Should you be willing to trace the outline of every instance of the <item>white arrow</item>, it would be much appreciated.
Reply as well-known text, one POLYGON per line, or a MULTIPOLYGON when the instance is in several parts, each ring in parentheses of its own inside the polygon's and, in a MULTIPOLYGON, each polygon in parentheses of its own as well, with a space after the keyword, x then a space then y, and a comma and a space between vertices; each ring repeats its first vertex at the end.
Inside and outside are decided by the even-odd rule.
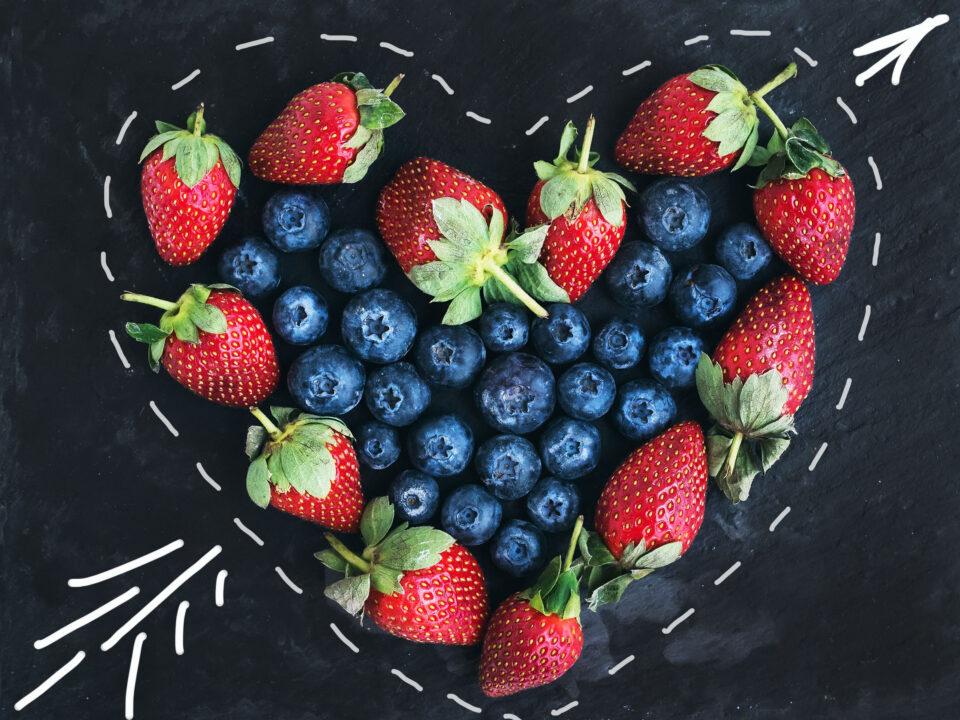
POLYGON ((914 51, 921 41, 932 29, 948 22, 949 16, 945 14, 939 14, 916 25, 876 39, 853 50, 853 55, 858 57, 872 54, 890 48, 895 48, 877 62, 855 78, 855 84, 862 87, 866 80, 874 76, 888 65, 896 61, 892 74, 892 85, 899 85, 902 72, 910 55, 914 51))

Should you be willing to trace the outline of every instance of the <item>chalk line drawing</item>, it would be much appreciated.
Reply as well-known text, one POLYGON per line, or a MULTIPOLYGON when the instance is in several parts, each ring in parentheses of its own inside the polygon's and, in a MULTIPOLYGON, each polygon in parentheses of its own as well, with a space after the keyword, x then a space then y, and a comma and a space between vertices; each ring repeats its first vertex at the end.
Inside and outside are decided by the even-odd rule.
POLYGON ((145 632, 140 632, 135 638, 132 649, 125 693, 125 720, 133 720, 134 716, 134 701, 136 684, 142 648, 144 642, 147 636, 145 632))
POLYGON ((682 614, 666 627, 661 629, 663 634, 669 634, 680 624, 694 614, 695 610, 694 608, 690 608, 682 614))
POLYGON ((113 578, 145 565, 178 550, 184 546, 184 540, 177 539, 151 552, 110 569, 91 576, 80 578, 73 578, 68 580, 68 586, 74 588, 90 586, 113 578))
POLYGON ((852 124, 856 125, 858 121, 856 116, 853 111, 846 103, 841 96, 837 96, 836 101, 842 110, 846 113, 852 124))
POLYGON ((473 111, 468 111, 464 114, 468 117, 475 120, 480 123, 489 125, 492 122, 490 118, 485 117, 478 114, 473 111))
POLYGON ((51 634, 34 642, 34 648, 38 650, 45 648, 70 634, 76 630, 102 617, 139 594, 139 587, 133 586, 120 595, 105 603, 94 610, 69 623, 51 634))
POLYGON ((274 570, 286 585, 297 594, 303 594, 303 589, 296 585, 283 570, 280 566, 275 566, 274 570))
POLYGON ((115 279, 107 263, 107 256, 105 251, 101 251, 100 256, 100 263, 103 271, 106 277, 110 282, 114 282, 115 279))
POLYGON ((243 532, 248 536, 258 545, 262 547, 265 543, 259 536, 245 525, 239 518, 235 517, 233 520, 234 524, 243 532))
POLYGON ((581 99, 594 90, 594 85, 588 85, 580 91, 571 96, 566 99, 566 103, 570 104, 577 101, 581 99))
POLYGON ((729 31, 731 36, 756 37, 768 37, 772 35, 771 31, 767 30, 752 30, 732 29, 729 31))
POLYGON ((628 76, 633 74, 641 70, 651 66, 652 62, 648 60, 644 60, 638 64, 623 70, 622 73, 623 76, 628 76))
POLYGON ((798 47, 793 48, 793 52, 806 61, 810 67, 816 67, 818 64, 818 62, 805 52, 798 47))
POLYGON ((430 77, 440 85, 448 95, 454 95, 454 90, 447 82, 444 78, 437 74, 431 74, 430 77))
POLYGON ((727 579, 735 572, 741 567, 741 561, 737 561, 732 565, 722 574, 714 580, 714 585, 718 586, 727 579))
POLYGON ((157 417, 165 426, 174 437, 179 437, 179 432, 169 419, 162 413, 156 404, 152 399, 149 403, 149 407, 157 417))
POLYGON ((768 528, 769 532, 774 532, 776 528, 785 517, 790 513, 791 509, 788 505, 776 517, 768 528))
POLYGON ((234 47, 236 51, 240 51, 244 50, 265 44, 272 43, 274 42, 274 36, 267 36, 262 38, 238 44, 234 47))
POLYGON ((115 350, 124 368, 129 370, 131 366, 124 353, 114 330, 110 329, 108 335, 115 350))
POLYGON ((475 705, 469 703, 453 693, 448 693, 446 697, 462 707, 474 713, 478 714, 482 712, 481 708, 475 705))
POLYGON ((699 35, 685 40, 683 44, 686 46, 688 46, 709 40, 709 35, 699 35))
POLYGON ((529 136, 533 134, 549 120, 549 116, 544 115, 533 125, 525 131, 525 135, 529 136))
POLYGON ((845 382, 843 390, 840 398, 836 406, 836 410, 842 410, 844 406, 850 389, 852 384, 852 378, 848 377, 845 382))
POLYGON ((390 43, 386 42, 380 42, 379 45, 381 47, 387 49, 400 55, 406 57, 414 57, 414 52, 406 50, 390 43))
POLYGON ((808 471, 813 471, 816 467, 826 450, 829 443, 823 442, 808 467, 808 471))
POLYGON ((556 717, 560 716, 573 709, 579 706, 579 701, 573 701, 561 707, 551 710, 551 716, 556 717))
POLYGON ((613 675, 615 674, 624 667, 635 660, 635 655, 631 654, 625 658, 615 665, 608 669, 608 674, 613 675))
POLYGON ((211 477, 200 462, 196 462, 196 467, 199 473, 204 480, 219 493, 222 489, 221 486, 211 477))
POLYGON ((103 204, 106 216, 108 219, 112 219, 113 215, 110 200, 110 190, 111 176, 107 175, 105 178, 103 188, 103 204))
POLYGON ((357 37, 353 35, 333 35, 321 33, 320 37, 322 40, 334 42, 357 42, 357 37))
POLYGON ((396 668, 392 668, 390 673, 397 677, 402 681, 415 689, 419 692, 423 692, 423 686, 418 683, 410 678, 402 672, 396 668))
POLYGON ((128 129, 138 115, 137 111, 133 110, 125 120, 122 125, 115 142, 116 146, 120 146, 128 129))
POLYGON ((46 692, 64 677, 77 667, 85 659, 85 651, 79 651, 74 657, 51 675, 36 688, 16 702, 14 706, 15 711, 20 711, 46 692))
POLYGON ((871 315, 871 307, 868 303, 864 309, 864 314, 862 322, 857 338, 859 342, 863 341, 871 315))
POLYGON ((867 161, 868 165, 870 166, 874 176, 877 190, 882 190, 883 186, 881 177, 876 162, 872 156, 868 156, 867 161))
POLYGON ((179 603, 175 621, 175 653, 181 657, 184 653, 184 629, 186 612, 190 605, 189 601, 184 600, 179 603))
POLYGON ((171 86, 171 90, 175 91, 180 89, 186 85, 199 76, 201 71, 198 67, 188 75, 179 81, 175 83, 171 86))
POLYGON ((215 584, 215 603, 217 607, 223 607, 225 601, 224 596, 225 582, 229 572, 225 569, 220 569, 217 574, 215 584))
POLYGON ((349 638, 347 638, 335 623, 331 622, 330 627, 333 632, 337 637, 342 642, 354 653, 359 653, 359 647, 354 644, 349 638))
POLYGON ((862 86, 868 80, 895 61, 890 81, 895 86, 900 84, 902 72, 911 54, 931 30, 949 21, 949 15, 939 14, 913 26, 876 39, 856 48, 852 51, 854 56, 861 57, 892 48, 893 49, 873 65, 856 76, 855 85, 862 86))
POLYGON ((875 237, 872 258, 872 266, 876 267, 878 263, 880 246, 881 240, 881 232, 876 232, 875 237))

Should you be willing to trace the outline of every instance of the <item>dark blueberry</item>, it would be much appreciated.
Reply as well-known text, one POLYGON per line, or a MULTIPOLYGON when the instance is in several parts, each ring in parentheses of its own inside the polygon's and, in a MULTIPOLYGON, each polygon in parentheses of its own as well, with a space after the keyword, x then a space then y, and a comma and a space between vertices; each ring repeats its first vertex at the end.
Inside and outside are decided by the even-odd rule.
POLYGON ((412 306, 393 291, 385 289, 373 289, 354 296, 343 309, 341 331, 345 344, 364 361, 379 363, 390 363, 400 359, 408 352, 413 343, 417 327, 417 316, 412 306))
POLYGON ((733 277, 744 280, 752 278, 767 266, 772 256, 771 249, 757 227, 751 224, 743 222, 734 225, 724 231, 716 243, 716 255, 718 261, 733 277))
POLYGON ((301 354, 292 364, 287 377, 288 389, 299 405, 308 411, 321 415, 340 416, 352 409, 360 402, 364 390, 365 372, 363 364, 338 345, 320 345, 301 354))
POLYGON ((616 317, 605 324, 597 334, 592 343, 593 353, 597 360, 606 367, 610 369, 622 370, 631 368, 637 365, 643 353, 645 342, 643 333, 640 327, 634 323, 622 318, 616 317))
POLYGON ((525 353, 507 353, 490 363, 481 375, 475 389, 475 400, 484 419, 495 431, 522 434, 530 432, 541 426, 547 420, 554 409, 556 401, 554 376, 549 367, 540 359, 525 353))
POLYGON ((222 281, 237 288, 247 297, 254 298, 263 296, 274 290, 280 282, 279 255, 275 249, 264 240, 254 237, 247 237, 225 250, 221 256, 218 265, 219 275, 222 281))
POLYGON ((540 529, 528 521, 513 519, 504 523, 492 540, 490 548, 493 563, 501 570, 511 575, 519 577, 542 567, 544 560, 546 539, 540 529))
POLYGON ((559 405, 568 415, 581 420, 594 420, 606 414, 612 405, 615 397, 616 389, 614 378, 606 369, 594 364, 585 362, 575 364, 566 370, 557 381, 557 397, 559 405))
POLYGON ((483 367, 486 359, 486 351, 482 340, 477 332, 465 325, 434 325, 423 330, 419 335, 414 352, 414 360, 426 380, 432 384, 454 388, 462 388, 472 383, 483 367))
POLYGON ((661 303, 667 296, 672 276, 671 265, 660 249, 650 243, 638 241, 630 241, 622 244, 619 250, 610 263, 605 274, 607 285, 611 294, 616 301, 632 307, 650 307, 661 303))
POLYGON ((492 352, 503 352, 519 350, 528 342, 530 327, 529 315, 524 307, 511 303, 498 303, 489 306, 485 309, 478 323, 479 332, 487 348, 492 352))
POLYGON ((514 435, 505 434, 494 436, 487 440, 478 448, 475 459, 475 466, 480 480, 495 496, 503 500, 517 499, 526 495, 539 478, 541 470, 541 462, 534 444, 527 439, 514 435))
POLYGON ((365 402, 371 414, 377 419, 391 426, 400 427, 408 425, 417 420, 431 402, 431 392, 429 386, 422 379, 413 365, 407 362, 397 363, 376 369, 368 375, 364 396, 365 402))
POLYGON ((357 432, 356 448, 358 460, 373 469, 380 470, 390 466, 398 459, 401 451, 399 432, 394 428, 376 421, 370 421, 361 426, 357 432))
POLYGON ((533 522, 546 532, 561 532, 571 529, 575 523, 580 510, 580 490, 574 483, 547 477, 542 479, 536 484, 527 497, 526 502, 529 515, 533 522))
POLYGON ((612 415, 613 420, 619 431, 626 437, 633 440, 648 440, 668 426, 675 417, 677 408, 673 397, 663 385, 653 380, 634 380, 623 385, 618 392, 612 415))
POLYGON ((411 462, 418 470, 440 477, 452 476, 462 472, 470 461, 474 447, 473 432, 461 417, 451 414, 428 417, 416 425, 408 435, 407 446, 411 462))
POLYGON ((283 252, 294 252, 318 248, 329 231, 330 225, 330 212, 326 203, 315 190, 296 188, 281 188, 267 202, 264 208, 262 218, 264 231, 271 243, 283 252))
POLYGON ((582 477, 595 469, 600 460, 601 443, 599 431, 592 425, 583 421, 559 416, 546 427, 540 439, 540 450, 546 470, 560 479, 569 480, 582 477))
POLYGON ((369 231, 362 229, 341 229, 332 233, 322 245, 319 255, 319 267, 324 280, 332 287, 341 292, 354 293, 380 285, 386 275, 388 267, 388 258, 382 241, 369 231))
POLYGON ((502 507, 499 501, 478 484, 466 484, 457 488, 448 496, 443 504, 441 514, 441 523, 444 530, 462 544, 469 546, 480 544, 490 539, 499 527, 502 516, 502 507))
POLYGON ((689 267, 674 278, 670 290, 670 303, 673 314, 683 323, 695 327, 718 323, 727 317, 733 310, 736 298, 736 283, 732 276, 721 266, 710 264, 701 264, 689 267))
POLYGON ((274 303, 272 317, 274 330, 286 342, 296 345, 308 345, 314 343, 327 329, 329 315, 327 302, 319 292, 307 286, 295 286, 284 291, 274 303))
POLYGON ((690 248, 701 242, 707 231, 711 215, 709 199, 704 191, 687 181, 673 178, 666 178, 654 182, 641 193, 639 218, 647 236, 654 244, 667 251, 677 251, 690 248))
POLYGON ((397 517, 414 525, 425 523, 435 515, 439 504, 439 487, 435 478, 414 470, 406 470, 398 475, 390 485, 390 496, 394 505, 397 517))
POLYGON ((589 346, 591 333, 589 324, 583 313, 573 305, 566 303, 553 303, 546 308, 549 314, 548 318, 537 318, 533 321, 531 329, 531 338, 538 355, 548 362, 555 364, 571 362, 584 353, 589 346))
POLYGON ((701 337, 691 329, 683 327, 672 327, 662 331, 652 340, 649 356, 649 364, 651 373, 654 378, 670 389, 691 387, 695 385, 695 375, 700 356, 706 349, 701 337))

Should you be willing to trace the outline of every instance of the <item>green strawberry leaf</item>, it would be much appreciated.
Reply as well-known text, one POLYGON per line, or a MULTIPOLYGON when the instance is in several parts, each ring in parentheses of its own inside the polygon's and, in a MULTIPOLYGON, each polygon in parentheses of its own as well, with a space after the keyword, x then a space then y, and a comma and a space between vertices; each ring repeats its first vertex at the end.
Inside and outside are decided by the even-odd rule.
POLYGON ((149 139, 141 154, 138 162, 142 162, 157 149, 185 133, 182 129, 169 126, 173 129, 163 131, 149 139))
POLYGON ((505 268, 528 293, 538 300, 546 302, 570 302, 568 293, 553 281, 545 267, 539 263, 529 263, 509 262, 505 268))
POLYGON ((563 173, 552 178, 543 185, 540 192, 540 203, 542 211, 550 219, 554 219, 568 212, 577 199, 580 184, 578 175, 574 173, 563 173))
POLYGON ((383 146, 383 134, 381 130, 373 130, 350 165, 344 172, 343 183, 348 184, 356 183, 365 176, 369 168, 381 154, 383 146))
POLYGON ((160 134, 173 131, 184 131, 184 129, 170 123, 162 121, 155 121, 156 132, 160 134))
POLYGON ((551 179, 563 171, 552 163, 545 161, 536 161, 534 164, 534 168, 538 178, 545 181, 551 179))
POLYGON ((362 613, 365 602, 369 595, 371 586, 371 574, 364 573, 339 580, 326 588, 324 592, 325 596, 337 603, 353 616, 359 617, 362 613))
POLYGON ((596 611, 603 605, 619 601, 627 587, 635 578, 629 574, 622 574, 606 582, 593 590, 588 597, 588 603, 589 607, 592 611, 596 611))
POLYGON ((293 421, 300 412, 298 408, 278 406, 270 406, 269 412, 281 429, 293 421))
POLYGON ((391 595, 395 593, 402 593, 404 589, 401 583, 403 576, 403 572, 383 565, 374 565, 370 574, 371 585, 378 591, 387 595, 391 595))
POLYGON ((151 370, 158 373, 160 364, 166 345, 166 340, 159 340, 150 344, 148 348, 148 363, 151 370))
POLYGON ((753 156, 758 149, 763 153, 767 153, 766 149, 757 147, 759 132, 759 124, 754 124, 750 133, 745 143, 742 151, 737 161, 731 171, 736 171, 748 164, 753 164, 753 156))
POLYGON ((789 160, 797 170, 805 175, 811 170, 820 165, 820 155, 815 151, 808 148, 799 138, 791 137, 786 141, 785 148, 786 155, 789 160))
POLYGON ((188 315, 178 313, 173 319, 173 330, 179 340, 183 342, 194 344, 199 343, 199 338, 197 326, 193 323, 188 315))
POLYGON ((742 108, 738 108, 725 111, 716 116, 707 126, 702 135, 708 139, 718 142, 719 146, 717 150, 718 155, 725 156, 734 152, 743 147, 757 123, 755 109, 752 116, 742 108))
POLYGON ((481 288, 474 285, 465 288, 457 295, 451 301, 442 320, 442 324, 449 325, 459 325, 473 320, 482 315, 481 288))
POLYGON ((233 185, 238 188, 240 184, 242 169, 242 164, 240 158, 227 143, 218 137, 208 136, 208 139, 212 139, 219 154, 219 157, 230 180, 233 185))
POLYGON ((268 433, 262 425, 250 425, 248 429, 245 442, 245 453, 252 462, 255 459, 259 456, 268 437, 268 433))
POLYGON ((583 530, 578 540, 578 547, 588 566, 601 566, 616 563, 616 559, 607 547, 599 533, 583 530))
POLYGON ((269 504, 271 495, 270 486, 270 475, 268 468, 267 459, 262 454, 252 462, 248 468, 246 479, 246 486, 249 497, 255 504, 262 508, 266 508, 269 504))
POLYGON ((126 331, 130 337, 139 342, 150 344, 158 342, 165 341, 169 334, 158 327, 148 323, 140 323, 128 322, 125 326, 126 331))
POLYGON ((781 417, 783 408, 789 396, 789 392, 783 385, 780 373, 775 369, 771 369, 763 373, 750 375, 744 383, 740 393, 739 402, 739 420, 744 431, 748 433, 756 429, 769 424, 781 417))
POLYGON ((202 331, 217 334, 221 334, 226 332, 228 328, 226 317, 220 308, 213 305, 204 303, 205 304, 192 304, 188 310, 188 316, 190 321, 202 331))
POLYGON ((380 99, 370 104, 363 104, 359 106, 361 125, 371 130, 382 130, 395 124, 406 115, 397 103, 380 95, 380 99))
POLYGON ((337 572, 346 574, 349 563, 339 554, 335 551, 328 548, 315 553, 314 557, 327 567, 337 572))
POLYGON ((345 72, 336 74, 331 81, 347 85, 357 91, 365 89, 373 89, 373 85, 363 72, 345 72))
POLYGON ((605 177, 595 177, 592 182, 592 191, 595 202, 601 214, 607 222, 615 227, 619 227, 623 224, 625 217, 624 204, 624 193, 618 184, 614 181, 605 177))
POLYGON ((394 522, 394 508, 388 497, 380 496, 369 502, 364 509, 360 525, 361 534, 367 547, 376 545, 386 536, 394 522))
POLYGON ((442 236, 451 242, 476 251, 482 251, 487 246, 489 238, 489 231, 488 224, 482 213, 471 203, 467 199, 460 200, 450 197, 444 197, 433 200, 432 205, 434 220, 442 236))
POLYGON ((705 89, 719 93, 728 92, 734 92, 742 89, 746 95, 745 88, 729 70, 720 65, 710 65, 699 68, 688 76, 689 81, 705 89))
POLYGON ((680 556, 682 552, 682 543, 678 541, 674 541, 661 545, 642 554, 634 564, 633 569, 643 570, 641 569, 651 570, 663 567, 677 560, 680 556))
POLYGON ((578 132, 573 122, 568 121, 562 132, 561 137, 558 154, 554 160, 553 168, 567 160, 568 155, 576 139, 578 132))
POLYGON ((379 545, 375 552, 376 562, 401 570, 416 570, 431 567, 439 562, 441 554, 454 544, 454 539, 443 531, 427 526, 418 526, 406 529, 399 533, 392 533, 379 545))
POLYGON ((536 595, 543 597, 549 593, 555 586, 560 576, 562 567, 563 559, 559 556, 555 556, 544 568, 534 585, 523 593, 524 596, 531 598, 536 595))
POLYGON ((506 243, 506 247, 513 252, 512 256, 517 258, 519 262, 528 264, 536 262, 540 255, 550 225, 545 223, 526 230, 506 243))
POLYGON ((817 152, 823 154, 829 154, 831 151, 829 146, 810 120, 806 118, 799 118, 790 129, 792 134, 810 146, 817 152))

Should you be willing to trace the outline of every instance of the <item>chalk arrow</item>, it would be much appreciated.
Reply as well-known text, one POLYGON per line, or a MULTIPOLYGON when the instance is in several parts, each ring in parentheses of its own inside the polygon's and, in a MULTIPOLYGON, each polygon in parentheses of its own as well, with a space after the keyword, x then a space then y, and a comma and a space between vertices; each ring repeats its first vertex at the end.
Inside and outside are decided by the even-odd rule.
POLYGON ((853 56, 863 56, 893 48, 888 54, 855 78, 855 85, 863 86, 865 81, 878 73, 884 68, 896 60, 892 73, 892 85, 899 85, 902 72, 910 55, 916 48, 924 37, 933 29, 949 21, 949 16, 945 14, 939 14, 916 25, 876 39, 853 50, 853 56))

